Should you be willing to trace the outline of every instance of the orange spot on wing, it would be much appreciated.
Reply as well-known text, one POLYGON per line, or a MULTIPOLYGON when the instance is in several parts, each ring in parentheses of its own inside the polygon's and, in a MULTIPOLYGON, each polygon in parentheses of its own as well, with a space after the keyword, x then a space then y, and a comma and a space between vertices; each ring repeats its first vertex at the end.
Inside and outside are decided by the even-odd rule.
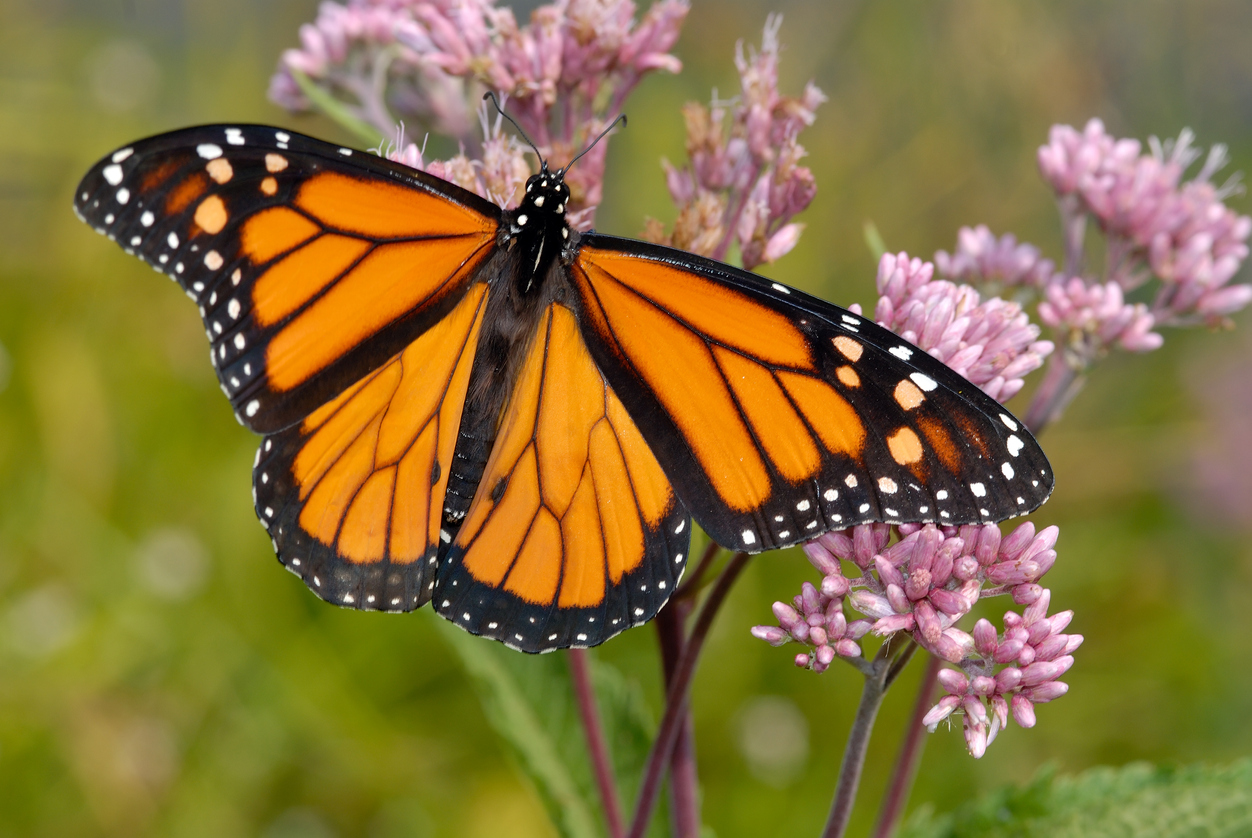
POLYGON ((894 391, 894 397, 898 404, 906 410, 911 410, 921 405, 925 398, 921 390, 908 379, 902 379, 897 385, 894 391))
POLYGON ((165 210, 166 214, 171 215, 179 214, 203 194, 208 188, 208 179, 203 172, 196 172, 185 179, 172 189, 166 199, 165 210))
POLYGON ((140 188, 144 192, 149 192, 162 184, 184 164, 186 158, 174 157, 169 157, 164 159, 160 165, 144 174, 140 188))
POLYGON ((859 360, 863 352, 863 346, 858 342, 845 336, 840 336, 833 339, 833 343, 836 349, 850 361, 854 363, 859 360))
POLYGON ((812 369, 812 354, 807 339, 788 318, 744 294, 676 267, 630 255, 584 248, 579 261, 593 269, 590 275, 599 291, 602 279, 611 279, 635 291, 704 335, 769 363, 806 369, 812 369))
POLYGON ((923 449, 917 434, 910 428, 906 426, 902 426, 886 438, 889 450, 894 460, 901 465, 910 465, 918 462, 922 459, 923 449))
POLYGON ((261 181, 260 188, 262 193, 268 196, 272 196, 276 194, 277 190, 277 182, 275 178, 271 177, 266 177, 261 181))
POLYGON ((714 353, 755 433, 768 458, 784 477, 793 483, 809 478, 821 468, 821 457, 808 429, 792 407, 786 395, 767 369, 741 355, 716 347, 714 353))
POLYGON ((960 474, 962 462, 961 452, 957 447, 943 424, 939 421, 931 417, 922 417, 917 420, 917 424, 930 447, 936 454, 945 467, 954 474, 960 474))
POLYGON ((277 173, 286 169, 288 165, 288 160, 280 154, 274 153, 267 153, 265 156, 265 162, 266 170, 271 173, 277 173))
POLYGON ((216 183, 221 184, 227 183, 233 176, 233 169, 229 161, 224 157, 217 157, 207 163, 205 168, 209 175, 216 183))
POLYGON ((787 391, 797 403, 827 449, 833 453, 841 453, 855 458, 859 457, 866 437, 866 431, 855 409, 829 385, 817 379, 792 373, 783 372, 778 375, 787 391))
POLYGON ((373 472, 361 487, 348 509, 339 535, 338 552, 352 563, 380 562, 384 558, 388 537, 388 526, 396 477, 395 467, 373 472))
POLYGON ((406 237, 490 236, 495 232, 495 222, 442 196, 429 193, 421 189, 372 179, 356 178, 333 172, 325 172, 312 177, 301 186, 295 203, 328 226, 377 238, 406 237))
POLYGON ((261 211, 250 217, 242 226, 241 239, 243 253, 249 257, 254 264, 262 264, 285 252, 294 248, 320 232, 320 228, 300 214, 286 207, 273 207, 261 211))
POLYGON ((852 388, 856 388, 860 386, 860 380, 859 376, 851 366, 840 366, 836 371, 836 375, 839 381, 847 387, 852 388))
POLYGON ((228 221, 228 214, 225 205, 220 196, 216 195, 210 195, 201 202, 195 212, 193 219, 196 225, 209 234, 214 235, 220 232, 228 221))
POLYGON ((372 246, 368 241, 331 234, 324 234, 303 245, 274 264, 257 279, 252 291, 255 321, 261 326, 267 326, 278 322, 296 311, 336 279, 372 246))
POLYGON ((591 469, 587 467, 584 472, 561 523, 565 565, 558 606, 562 608, 593 607, 603 601, 605 593, 605 549, 591 469))
POLYGON ((593 270, 588 275, 595 276, 594 293, 601 299, 611 333, 605 339, 619 342, 693 450, 700 465, 724 503, 739 511, 758 508, 771 491, 769 476, 705 342, 694 333, 630 291, 607 274, 593 270))
POLYGON ((562 561, 562 534, 558 522, 549 510, 541 508, 532 525, 521 550, 508 576, 505 589, 528 602, 536 604, 548 604, 554 601, 561 575, 562 561))
POLYGON ((484 251, 474 252, 461 241, 453 244, 436 240, 377 246, 372 252, 276 334, 265 351, 270 386, 285 392, 303 383, 374 334, 443 293, 447 293, 462 285, 484 257, 484 251))

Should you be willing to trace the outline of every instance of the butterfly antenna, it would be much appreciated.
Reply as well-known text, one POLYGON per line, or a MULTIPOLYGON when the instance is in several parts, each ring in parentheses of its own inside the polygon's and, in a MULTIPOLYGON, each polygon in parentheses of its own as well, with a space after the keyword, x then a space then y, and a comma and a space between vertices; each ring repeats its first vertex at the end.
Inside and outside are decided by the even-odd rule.
POLYGON ((625 114, 621 114, 582 151, 559 171, 561 175, 565 174, 580 158, 586 154, 611 132, 616 128, 620 122, 624 127, 627 123, 627 119, 625 114))
POLYGON ((488 91, 482 99, 490 101, 500 115, 511 123, 524 140, 529 144, 542 164, 547 164, 537 147, 517 122, 507 113, 502 108, 494 92, 488 91))

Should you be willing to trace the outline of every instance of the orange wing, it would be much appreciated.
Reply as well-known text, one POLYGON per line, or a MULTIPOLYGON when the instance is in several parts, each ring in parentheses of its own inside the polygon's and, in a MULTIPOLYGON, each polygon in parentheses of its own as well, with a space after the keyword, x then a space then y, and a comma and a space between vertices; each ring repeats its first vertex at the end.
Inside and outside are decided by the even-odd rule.
POLYGON ((265 126, 205 126, 153 137, 104 158, 86 174, 75 195, 75 209, 83 219, 176 281, 199 306, 219 379, 241 422, 260 433, 291 426, 397 353, 454 307, 494 252, 500 212, 496 206, 455 186, 380 158, 265 126))
POLYGON ((668 248, 589 234, 570 270, 584 335, 594 360, 625 405, 695 519, 720 544, 753 552, 806 541, 824 532, 871 521, 958 524, 1000 520, 1030 511, 1048 498, 1052 474, 1038 444, 1000 405, 934 358, 867 319, 752 274, 668 248))
POLYGON ((594 646, 628 627, 650 620, 669 597, 685 565, 690 533, 689 519, 651 450, 591 359, 570 309, 552 303, 546 310, 511 397, 478 490, 440 568, 434 600, 436 611, 463 628, 530 652, 570 646, 594 646))
POLYGON ((451 313, 374 372, 308 416, 301 424, 264 438, 253 474, 257 513, 273 539, 281 562, 304 580, 317 595, 336 604, 370 610, 408 611, 430 600, 441 541, 444 498, 487 297, 487 285, 475 285, 451 313))

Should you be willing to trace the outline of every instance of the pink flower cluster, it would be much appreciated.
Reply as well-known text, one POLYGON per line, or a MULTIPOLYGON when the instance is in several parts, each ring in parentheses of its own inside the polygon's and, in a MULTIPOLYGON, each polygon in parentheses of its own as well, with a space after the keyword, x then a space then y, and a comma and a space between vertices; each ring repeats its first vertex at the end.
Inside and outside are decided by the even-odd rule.
POLYGON ((817 190, 811 170, 798 164, 807 152, 796 140, 801 130, 814 122, 816 108, 827 98, 811 81, 800 97, 785 97, 778 92, 779 16, 772 16, 765 26, 760 50, 745 53, 741 43, 736 59, 742 90, 732 105, 714 101, 710 107, 692 103, 685 106, 688 164, 682 169, 665 162, 667 185, 680 214, 669 234, 657 220, 650 221, 646 234, 649 239, 719 259, 725 259, 733 243, 738 247, 743 266, 748 269, 778 259, 794 247, 804 226, 790 220, 809 205, 817 190))
POLYGON ((1004 614, 1004 632, 999 636, 990 621, 979 619, 972 634, 974 652, 960 662, 960 669, 944 669, 939 672, 938 681, 947 692, 922 720, 932 732, 941 721, 960 709, 964 719, 964 734, 969 752, 978 759, 1007 725, 1010 711, 1020 727, 1029 728, 1036 724, 1035 705, 1052 701, 1068 692, 1068 685, 1058 679, 1073 666, 1072 653, 1084 642, 1081 635, 1063 633, 1072 619, 1073 611, 1047 616, 1051 593, 1045 589, 1020 614, 1010 611, 1004 614))
POLYGON ((825 534, 803 548, 811 563, 823 576, 819 587, 806 582, 791 604, 778 602, 772 607, 779 626, 755 626, 751 634, 777 647, 795 641, 810 648, 794 658, 797 666, 822 672, 838 657, 856 662, 862 654, 858 641, 869 632, 883 637, 906 631, 918 645, 959 668, 940 675, 949 693, 926 718, 930 726, 960 708, 966 715, 968 749, 977 758, 1006 722, 1009 703, 1022 727, 1034 725, 1033 705, 1061 696, 1068 687, 1057 679, 1074 663, 1071 655, 1083 638, 1061 633, 1072 618, 1072 611, 1047 617, 1051 594, 1038 583, 1055 562, 1056 526, 1037 533, 1031 523, 1023 523, 1005 538, 997 524, 939 527, 932 524, 898 526, 899 540, 889 546, 891 527, 878 523, 825 534), (985 619, 977 622, 972 635, 956 626, 980 598, 1006 594, 1025 609, 1021 615, 1006 612, 1002 637, 985 619), (859 574, 849 579, 844 574, 844 561, 856 567, 859 574), (848 620, 844 604, 861 616, 848 620), (988 722, 987 706, 995 718, 988 722))
POLYGON ((1093 217, 1109 238, 1109 278, 1130 291, 1154 275, 1163 282, 1150 311, 1157 323, 1182 324, 1196 320, 1215 322, 1252 302, 1252 285, 1228 285, 1249 253, 1247 240, 1252 232, 1252 218, 1236 214, 1222 202, 1232 189, 1215 187, 1209 180, 1226 162, 1225 147, 1215 145, 1195 178, 1183 182, 1185 171, 1200 156, 1190 131, 1183 131, 1177 141, 1162 143, 1151 141, 1151 153, 1143 155, 1139 141, 1112 138, 1098 119, 1092 119, 1081 133, 1069 126, 1053 126, 1048 144, 1039 148, 1038 161, 1043 176, 1057 192, 1068 228, 1085 217, 1093 217))
POLYGON ((997 238, 985 224, 974 228, 962 227, 958 232, 957 246, 953 255, 940 250, 934 255, 939 274, 949 279, 1003 287, 1024 286, 1042 289, 1051 279, 1056 267, 1051 260, 1043 258, 1038 248, 1027 243, 1019 243, 1011 233, 997 238))
MULTIPOLYGON (((491 0, 351 0, 345 5, 323 2, 316 22, 301 28, 302 49, 286 52, 271 85, 271 99, 298 110, 309 106, 294 75, 299 72, 331 96, 353 117, 370 124, 382 136, 391 135, 400 117, 456 138, 477 158, 480 141, 473 134, 473 114, 484 91, 508 97, 510 113, 536 144, 541 155, 559 167, 574 157, 619 114, 625 99, 646 73, 659 69, 677 72, 682 64, 670 52, 688 12, 687 0, 658 0, 638 22, 631 0, 566 0, 537 7, 527 25, 519 26, 510 8, 497 8, 491 0)), ((565 179, 571 190, 570 224, 588 228, 600 198, 607 144, 602 143, 581 159, 565 179)), ((402 158, 417 156, 419 151, 402 146, 395 155, 402 158)))
POLYGON ((1003 403, 1021 390, 1024 375, 1040 367, 1055 346, 1049 341, 1038 341, 1040 329, 1031 323, 1019 304, 994 297, 983 302, 974 288, 934 278, 934 265, 902 253, 883 255, 878 268, 877 285, 880 296, 875 313, 877 322, 909 341, 918 345, 1003 403))
POLYGON ((1144 352, 1159 348, 1163 343, 1162 336, 1152 331, 1155 319, 1144 304, 1125 304, 1121 286, 1115 282, 1089 284, 1078 278, 1071 278, 1065 281, 1050 284, 1044 289, 1045 299, 1038 306, 1039 318, 1048 326, 1071 335, 1066 345, 1068 351, 1079 353, 1082 363, 1091 363, 1103 348, 1116 344, 1127 351, 1144 352))

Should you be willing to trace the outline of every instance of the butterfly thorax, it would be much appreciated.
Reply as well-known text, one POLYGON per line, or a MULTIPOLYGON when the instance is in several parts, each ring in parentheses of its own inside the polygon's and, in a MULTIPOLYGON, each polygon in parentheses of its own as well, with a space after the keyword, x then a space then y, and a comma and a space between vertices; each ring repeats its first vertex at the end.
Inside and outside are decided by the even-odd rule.
POLYGON ((561 254, 570 238, 570 230, 566 220, 570 191, 564 180, 564 170, 550 172, 545 161, 540 172, 528 178, 523 199, 517 208, 506 214, 505 222, 510 249, 518 249, 520 256, 516 264, 516 291, 525 296, 536 293, 554 260, 561 254))

